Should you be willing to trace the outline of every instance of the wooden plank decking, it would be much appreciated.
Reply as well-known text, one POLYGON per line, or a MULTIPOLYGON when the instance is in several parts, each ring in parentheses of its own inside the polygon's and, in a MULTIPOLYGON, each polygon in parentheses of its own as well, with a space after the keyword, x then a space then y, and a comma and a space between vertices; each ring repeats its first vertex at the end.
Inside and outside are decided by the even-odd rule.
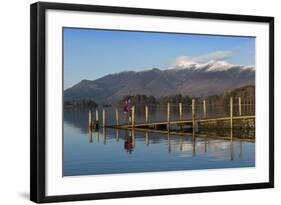
MULTIPOLYGON (((187 119, 189 120, 183 120, 165 121, 146 122, 139 123, 135 123, 121 124, 109 126, 107 127, 118 128, 146 128, 159 126, 163 125, 164 126, 175 124, 179 126, 182 125, 188 125, 192 126, 193 124, 193 120, 191 119, 187 119)), ((255 119, 255 116, 235 116, 231 117, 226 117, 208 118, 196 119, 194 120, 198 123, 203 122, 210 122, 227 121, 232 119, 233 120, 238 120, 255 119)))

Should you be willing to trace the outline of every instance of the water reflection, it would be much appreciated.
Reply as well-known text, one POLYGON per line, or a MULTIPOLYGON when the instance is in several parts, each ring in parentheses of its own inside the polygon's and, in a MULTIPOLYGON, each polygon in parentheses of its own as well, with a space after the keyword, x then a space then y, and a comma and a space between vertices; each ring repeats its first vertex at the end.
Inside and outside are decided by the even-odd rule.
POLYGON ((129 153, 131 154, 133 152, 134 146, 134 142, 133 138, 132 133, 131 131, 127 131, 126 134, 124 145, 125 150, 129 153))
POLYGON ((83 115, 88 113, 77 112, 75 115, 66 115, 64 126, 64 176, 120 173, 141 172, 170 171, 181 170, 224 168, 255 167, 255 135, 254 131, 225 130, 189 132, 179 134, 171 132, 165 132, 159 133, 150 131, 109 129, 103 128, 96 130, 85 128, 87 125, 87 118, 81 121, 79 115, 83 115))
MULTIPOLYGON (((178 135, 174 133, 167 131, 167 152, 172 154, 172 144, 177 143, 178 150, 181 152, 187 152, 192 151, 192 157, 196 157, 196 149, 200 149, 204 153, 210 153, 215 152, 212 150, 208 151, 208 147, 213 146, 213 142, 220 142, 220 148, 227 151, 229 145, 229 159, 234 161, 234 151, 235 151, 234 145, 236 142, 240 145, 236 150, 239 151, 238 159, 242 159, 243 155, 243 141, 248 142, 254 143, 255 141, 252 136, 246 137, 242 135, 243 137, 233 137, 233 132, 232 128, 229 132, 229 136, 224 135, 220 135, 221 132, 212 132, 209 136, 204 132, 197 132, 193 131, 190 133, 182 134, 178 135)), ((102 131, 103 144, 105 145, 107 141, 107 137, 110 139, 115 138, 117 143, 120 140, 119 134, 121 131, 121 138, 124 142, 124 149, 127 153, 132 154, 136 146, 136 138, 138 138, 137 142, 138 141, 143 141, 146 146, 150 146, 149 131, 144 132, 143 130, 133 129, 128 129, 124 130, 118 129, 108 129, 111 132, 107 135, 107 128, 103 128, 102 131), (111 130, 115 130, 115 136, 113 131, 111 130), (137 136, 135 135, 138 131, 137 136)), ((96 143, 99 143, 99 131, 95 130, 89 128, 89 143, 93 143, 93 135, 97 136, 96 137, 96 143)), ((154 137, 152 143, 162 143, 163 139, 160 139, 166 135, 157 133, 157 135, 154 134, 154 137)))

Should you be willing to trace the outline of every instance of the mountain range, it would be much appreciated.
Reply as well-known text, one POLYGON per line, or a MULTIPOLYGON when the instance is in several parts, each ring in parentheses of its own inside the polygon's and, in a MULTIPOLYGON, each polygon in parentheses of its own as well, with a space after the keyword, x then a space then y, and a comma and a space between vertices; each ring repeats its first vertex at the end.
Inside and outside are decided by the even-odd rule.
POLYGON ((247 85, 255 85, 255 70, 254 66, 235 65, 231 64, 226 61, 216 61, 212 60, 206 63, 201 63, 189 61, 181 64, 178 64, 170 68, 162 70, 155 68, 143 71, 126 71, 114 74, 110 74, 95 80, 83 80, 72 87, 64 90, 64 100, 83 99, 91 99, 99 103, 112 103, 120 99, 124 96, 129 95, 143 94, 148 96, 152 95, 155 97, 170 96, 168 95, 179 94, 197 97, 201 97, 220 94, 233 89, 247 85))

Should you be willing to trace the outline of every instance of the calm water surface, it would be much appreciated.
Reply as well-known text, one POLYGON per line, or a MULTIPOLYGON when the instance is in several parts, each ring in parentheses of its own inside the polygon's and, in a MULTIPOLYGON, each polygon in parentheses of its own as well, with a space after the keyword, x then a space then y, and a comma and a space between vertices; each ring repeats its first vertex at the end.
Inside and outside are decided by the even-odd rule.
MULTIPOLYGON (((250 167, 255 166, 255 145, 254 140, 241 139, 224 137, 223 139, 213 137, 207 135, 203 136, 197 136, 187 135, 183 136, 143 132, 137 132, 133 133, 130 131, 111 129, 100 129, 99 132, 89 132, 87 124, 87 110, 81 110, 65 109, 64 114, 64 149, 63 170, 64 176, 107 174, 142 172, 173 171, 178 170, 210 169, 217 168, 227 168, 250 167)), ((115 123, 109 120, 115 118, 108 114, 108 123, 115 123)), ((155 119, 161 117, 156 111, 155 119)), ((120 118, 122 118, 123 113, 120 113, 120 118)), ((113 111, 108 113, 114 113, 113 111)))

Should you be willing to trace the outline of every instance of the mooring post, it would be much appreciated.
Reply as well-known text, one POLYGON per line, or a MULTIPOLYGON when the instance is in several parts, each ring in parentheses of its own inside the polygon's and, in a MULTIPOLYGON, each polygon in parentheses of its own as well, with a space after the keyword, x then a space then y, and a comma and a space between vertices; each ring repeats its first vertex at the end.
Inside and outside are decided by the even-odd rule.
POLYGON ((207 101, 203 100, 203 106, 204 118, 206 118, 206 102, 207 101))
POLYGON ((233 131, 231 128, 230 133, 230 160, 234 160, 234 151, 233 136, 233 131))
POLYGON ((132 128, 136 127, 135 126, 135 106, 133 106, 132 109, 132 128))
POLYGON ((179 119, 182 120, 183 119, 182 116, 183 112, 182 114, 182 103, 179 103, 179 119))
POLYGON ((118 108, 116 108, 115 113, 116 111, 115 115, 116 113, 116 124, 118 127, 119 123, 119 117, 118 108))
POLYGON ((230 97, 230 129, 232 129, 233 125, 233 99, 234 98, 230 97))
POLYGON ((242 114, 241 103, 241 97, 238 98, 238 102, 239 116, 243 115, 242 114))
POLYGON ((145 122, 148 123, 148 106, 145 106, 145 122))
POLYGON ((106 113, 104 109, 103 109, 102 113, 103 119, 103 127, 107 126, 106 125, 106 113))
POLYGON ((89 110, 88 115, 88 123, 89 127, 92 127, 92 112, 93 111, 89 110))
POLYGON ((193 132, 195 129, 195 99, 192 99, 192 122, 193 132))
POLYGON ((99 114, 97 108, 96 111, 96 115, 95 120, 96 118, 96 124, 98 124, 99 118, 99 114))
POLYGON ((169 131, 170 127, 170 103, 168 103, 167 106, 167 128, 169 131))
POLYGON ((246 101, 246 115, 249 115, 249 98, 247 96, 246 101))

